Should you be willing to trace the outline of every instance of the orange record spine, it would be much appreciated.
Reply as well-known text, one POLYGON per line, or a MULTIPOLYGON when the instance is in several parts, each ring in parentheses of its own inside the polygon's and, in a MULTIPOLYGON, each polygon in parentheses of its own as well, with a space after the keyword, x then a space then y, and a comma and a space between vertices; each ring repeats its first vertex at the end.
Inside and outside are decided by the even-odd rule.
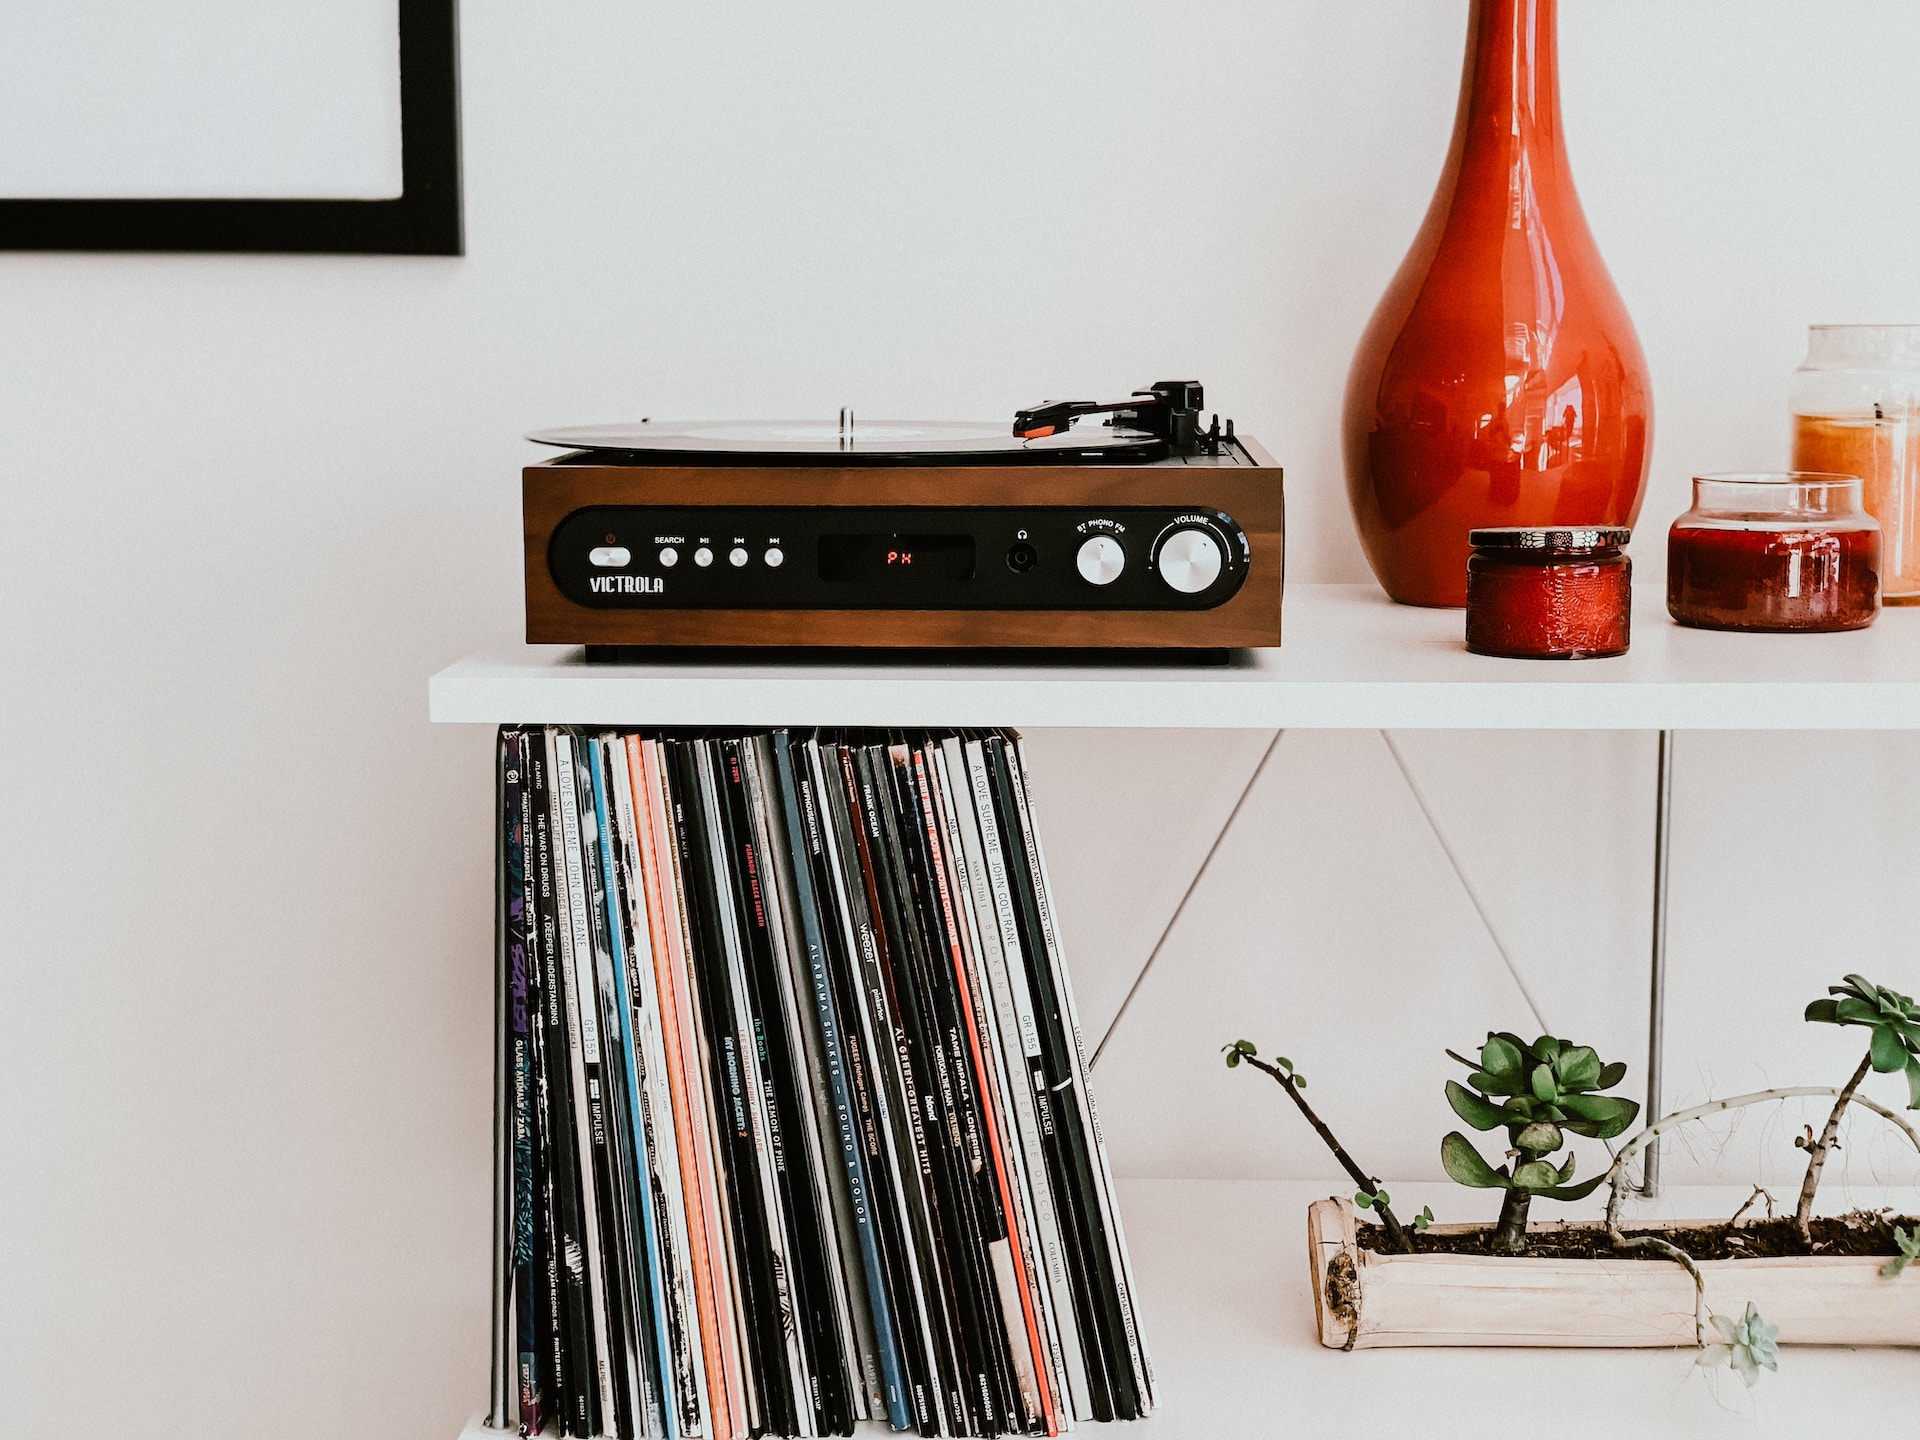
POLYGON ((691 1199, 687 1211, 709 1399, 715 1440, 742 1440, 748 1431, 742 1417, 740 1368, 730 1315, 720 1312, 721 1296, 726 1294, 724 1247, 716 1245, 714 1233, 720 1222, 703 1102, 696 1104, 688 1091, 700 1081, 690 1017, 685 1010, 686 988, 680 981, 684 953, 677 926, 668 923, 666 869, 660 864, 661 794, 653 744, 631 734, 625 738, 636 814, 646 816, 646 824, 637 823, 656 977, 664 1014, 672 1021, 661 1025, 681 1164, 683 1194, 691 1199))

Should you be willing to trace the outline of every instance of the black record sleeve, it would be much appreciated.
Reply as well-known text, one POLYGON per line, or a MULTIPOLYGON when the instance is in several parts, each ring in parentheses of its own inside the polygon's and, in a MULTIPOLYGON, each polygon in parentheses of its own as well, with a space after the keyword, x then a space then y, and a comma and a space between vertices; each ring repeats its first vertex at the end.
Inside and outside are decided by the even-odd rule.
POLYGON ((533 815, 533 853, 536 902, 533 919, 541 1001, 537 1033, 542 1072, 541 1091, 549 1141, 546 1151, 555 1222, 555 1268, 564 1298, 555 1355, 565 1407, 561 1413, 567 1435, 584 1438, 598 1433, 599 1421, 596 1345, 586 1270, 585 1218, 574 1116, 560 931, 562 911, 552 789, 550 748, 543 735, 530 736, 528 764, 533 815))
POLYGON ((1025 824, 1012 787, 1005 739, 995 735, 984 742, 1000 831, 1008 839, 1005 851, 1028 982, 1035 1002, 1052 1124, 1048 1163, 1071 1267, 1075 1273, 1074 1295, 1082 1343, 1086 1352, 1096 1420, 1137 1418, 1140 1412, 1114 1268, 1095 1188, 1097 1181, 1077 1103, 1069 1092, 1075 1081, 1069 1042, 1052 977, 1025 844, 1025 824))
POLYGON ((667 743, 666 748, 672 781, 674 822, 683 875, 689 878, 688 908, 693 931, 696 989, 710 1048, 711 1083, 724 1136, 722 1163, 732 1221, 750 1367, 766 1433, 796 1435, 795 1399, 788 1365, 786 1339, 752 1118, 747 1059, 740 1053, 736 1001, 717 909, 732 902, 724 876, 716 876, 710 826, 718 818, 707 813, 695 741, 667 743))

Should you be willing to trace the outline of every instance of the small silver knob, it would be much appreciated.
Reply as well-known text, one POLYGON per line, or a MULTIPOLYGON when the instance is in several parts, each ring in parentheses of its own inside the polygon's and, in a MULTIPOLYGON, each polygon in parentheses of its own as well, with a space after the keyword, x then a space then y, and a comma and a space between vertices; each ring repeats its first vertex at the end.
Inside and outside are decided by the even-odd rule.
POLYGON ((1118 541, 1107 535, 1097 535, 1083 542, 1077 553, 1076 563, 1079 574, 1089 583, 1099 586, 1107 585, 1118 579, 1125 567, 1125 551, 1118 541))
POLYGON ((1197 594, 1209 588, 1219 577, 1224 562, 1219 543, 1203 529, 1187 528, 1177 531, 1164 542, 1158 555, 1158 566, 1162 578, 1168 586, 1183 594, 1197 594))

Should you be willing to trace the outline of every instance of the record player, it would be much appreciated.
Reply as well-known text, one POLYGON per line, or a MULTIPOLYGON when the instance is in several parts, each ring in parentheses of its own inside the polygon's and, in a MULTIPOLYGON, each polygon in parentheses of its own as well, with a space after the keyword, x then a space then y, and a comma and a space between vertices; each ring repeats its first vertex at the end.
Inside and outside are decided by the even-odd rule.
POLYGON ((1216 416, 1203 424, 1201 385, 1175 380, 1113 402, 1055 401, 1017 412, 1012 425, 947 422, 788 422, 652 423, 541 431, 527 438, 568 452, 523 471, 527 641, 587 646, 589 659, 613 659, 626 647, 781 647, 1203 651, 1279 645, 1284 543, 1282 471, 1259 445, 1216 416))

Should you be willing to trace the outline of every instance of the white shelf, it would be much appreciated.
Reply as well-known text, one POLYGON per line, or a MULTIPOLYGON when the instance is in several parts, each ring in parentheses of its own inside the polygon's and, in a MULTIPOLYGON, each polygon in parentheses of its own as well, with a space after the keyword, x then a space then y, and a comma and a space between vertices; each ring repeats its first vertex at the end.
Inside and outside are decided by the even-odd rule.
POLYGON ((1396 606, 1372 586, 1293 586, 1286 593, 1282 649, 1238 652, 1225 667, 724 665, 587 666, 578 648, 510 645, 459 661, 430 683, 430 718, 439 722, 700 725, 1007 725, 1023 727, 1519 729, 1920 729, 1920 608, 1889 609, 1866 631, 1828 635, 1748 635, 1689 630, 1670 623, 1657 595, 1645 595, 1636 611, 1633 649, 1620 659, 1560 663, 1488 659, 1464 652, 1461 613, 1396 606))
MULTIPOLYGON (((1895 1435, 1911 1433, 1911 1351, 1784 1347, 1779 1368, 1749 1393, 1730 1372, 1698 1370, 1690 1350, 1385 1349, 1347 1354, 1322 1348, 1315 1335, 1305 1236, 1306 1205, 1337 1187, 1289 1182, 1134 1180, 1121 1182, 1122 1206, 1156 1372, 1158 1410, 1136 1426, 1076 1428, 1088 1440, 1216 1440, 1269 1435, 1291 1440, 1344 1440, 1363 1435, 1478 1440, 1526 1416, 1535 1430, 1571 1437, 1608 1434, 1644 1440, 1736 1436, 1746 1440, 1800 1440, 1820 1434, 1895 1435)), ((1635 1205, 1635 1216, 1725 1217, 1744 1199, 1746 1187, 1674 1188, 1656 1205, 1635 1205)), ((1389 1186, 1404 1214, 1430 1203, 1446 1219, 1480 1215, 1493 1202, 1446 1183, 1393 1183, 1389 1186)), ((1843 1203, 1913 1205, 1914 1196, 1851 1192, 1843 1203)), ((502 1437, 474 1422, 461 1440, 502 1437)), ((892 1434, 871 1424, 862 1434, 892 1434)))

